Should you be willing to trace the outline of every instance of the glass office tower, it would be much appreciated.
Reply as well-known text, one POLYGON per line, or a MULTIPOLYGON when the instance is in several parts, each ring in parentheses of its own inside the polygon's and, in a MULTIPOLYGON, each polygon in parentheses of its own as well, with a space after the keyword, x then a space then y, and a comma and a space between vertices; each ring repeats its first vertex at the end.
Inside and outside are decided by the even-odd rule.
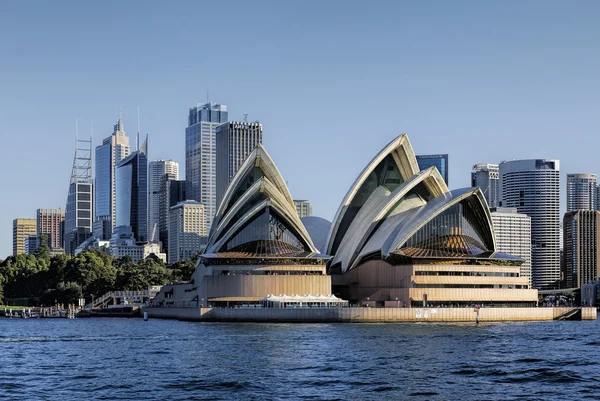
POLYGON ((188 124, 186 131, 186 143, 185 147, 186 161, 186 180, 188 187, 188 199, 198 201, 205 205, 206 226, 210 228, 216 209, 216 127, 228 121, 228 114, 226 105, 216 104, 210 102, 205 104, 199 104, 189 109, 188 124))
POLYGON ((438 169, 446 184, 449 185, 448 168, 448 154, 437 154, 435 155, 416 155, 417 162, 420 170, 422 171, 434 166, 438 169))
POLYGON ((132 154, 128 157, 120 162, 115 170, 116 182, 116 227, 121 226, 130 226, 135 238, 138 242, 148 242, 147 220, 148 202, 147 184, 148 180, 147 171, 148 167, 147 154, 147 144, 148 140, 146 139, 140 149, 132 154))

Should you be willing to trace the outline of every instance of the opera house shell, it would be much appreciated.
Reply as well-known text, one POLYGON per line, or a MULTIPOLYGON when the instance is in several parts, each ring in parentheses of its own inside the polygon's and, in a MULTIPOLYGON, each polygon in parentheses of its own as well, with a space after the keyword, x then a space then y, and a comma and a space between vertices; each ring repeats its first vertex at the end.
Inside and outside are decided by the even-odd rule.
POLYGON ((479 188, 469 188, 450 191, 435 167, 420 171, 408 137, 403 134, 391 142, 371 161, 354 182, 342 202, 332 223, 325 252, 333 257, 329 264, 334 294, 355 303, 372 306, 469 306, 473 304, 504 306, 531 306, 537 304, 537 290, 529 289, 528 277, 520 277, 521 259, 496 252, 496 241, 490 213, 484 197, 479 188))
POLYGON ((354 182, 342 202, 332 223, 320 218, 300 219, 286 184, 263 145, 257 146, 244 162, 227 188, 214 218, 205 252, 201 254, 190 282, 164 286, 152 302, 154 308, 258 307, 295 301, 300 307, 331 305, 339 297, 351 304, 376 307, 439 306, 534 306, 537 302, 537 290, 529 289, 528 277, 520 277, 521 259, 496 252, 496 240, 488 207, 480 189, 472 188, 450 191, 435 166, 421 172, 407 136, 402 134, 385 147, 368 165, 354 182))
POLYGON ((191 283, 165 286, 154 300, 154 306, 173 307, 229 307, 245 305, 258 305, 268 296, 309 296, 313 299, 320 296, 329 300, 331 293, 331 279, 326 273, 326 263, 330 258, 317 250, 299 217, 286 184, 272 160, 262 145, 258 145, 243 163, 228 187, 218 208, 211 228, 206 251, 200 256, 191 283))

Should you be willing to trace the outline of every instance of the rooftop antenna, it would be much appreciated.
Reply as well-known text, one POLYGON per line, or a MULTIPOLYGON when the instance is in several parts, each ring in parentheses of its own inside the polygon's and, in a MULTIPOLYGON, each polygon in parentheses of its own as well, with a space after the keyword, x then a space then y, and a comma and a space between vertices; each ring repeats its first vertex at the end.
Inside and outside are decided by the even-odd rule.
POLYGON ((243 114, 244 118, 244 122, 247 123, 248 121, 248 114, 246 113, 247 114, 243 114))
POLYGON ((206 102, 209 103, 210 103, 209 98, 209 90, 207 89, 206 95, 207 93, 206 102))
POLYGON ((82 139, 80 140, 78 136, 78 120, 76 117, 76 147, 70 183, 82 182, 91 183, 92 181, 92 142, 91 134, 89 140, 82 139))

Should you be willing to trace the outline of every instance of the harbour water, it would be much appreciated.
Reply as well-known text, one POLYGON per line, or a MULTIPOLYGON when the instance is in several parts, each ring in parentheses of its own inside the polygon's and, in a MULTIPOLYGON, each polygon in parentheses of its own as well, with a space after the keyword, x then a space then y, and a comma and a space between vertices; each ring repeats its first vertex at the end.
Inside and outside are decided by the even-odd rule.
POLYGON ((420 400, 559 400, 600 399, 600 321, 458 324, 412 323, 398 324, 278 324, 200 323, 157 320, 158 319, 90 319, 0 319, 0 400, 200 400, 372 400, 395 399, 420 400))

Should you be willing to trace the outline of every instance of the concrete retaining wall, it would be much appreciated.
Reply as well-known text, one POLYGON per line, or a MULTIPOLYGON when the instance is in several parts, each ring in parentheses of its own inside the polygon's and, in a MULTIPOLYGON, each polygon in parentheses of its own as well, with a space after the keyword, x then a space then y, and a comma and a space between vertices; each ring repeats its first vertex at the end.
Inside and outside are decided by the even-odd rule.
MULTIPOLYGON (((148 312, 149 317, 156 318, 202 321, 276 322, 297 322, 301 323, 320 322, 475 322, 476 314, 472 308, 315 308, 293 309, 209 308, 144 308, 143 312, 148 312)), ((482 308, 479 312, 479 318, 481 322, 490 321, 550 321, 573 308, 541 308, 482 308)), ((596 320, 597 308, 582 308, 581 320, 596 320)))

